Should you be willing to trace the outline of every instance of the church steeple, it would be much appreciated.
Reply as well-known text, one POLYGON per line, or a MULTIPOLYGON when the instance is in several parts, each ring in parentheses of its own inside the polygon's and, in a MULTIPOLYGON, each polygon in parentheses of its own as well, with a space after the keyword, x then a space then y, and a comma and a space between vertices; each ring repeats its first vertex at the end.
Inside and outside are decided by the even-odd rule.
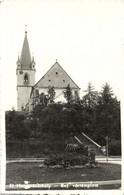
POLYGON ((22 49, 21 56, 18 55, 17 66, 16 72, 17 76, 17 99, 18 111, 20 111, 24 108, 25 109, 26 104, 29 102, 31 90, 35 83, 35 65, 34 56, 31 58, 29 46, 27 36, 27 30, 26 30, 22 49), (22 106, 23 104, 23 108, 22 106))
POLYGON ((29 46, 27 36, 27 31, 25 31, 25 36, 22 49, 20 61, 21 63, 21 68, 24 69, 28 69, 26 70, 31 69, 31 58, 29 46))

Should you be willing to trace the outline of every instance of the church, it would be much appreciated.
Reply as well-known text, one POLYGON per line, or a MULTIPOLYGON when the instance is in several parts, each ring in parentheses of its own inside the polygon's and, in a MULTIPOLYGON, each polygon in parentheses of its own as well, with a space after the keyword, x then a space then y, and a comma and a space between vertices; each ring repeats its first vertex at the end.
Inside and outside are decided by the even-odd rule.
POLYGON ((27 31, 25 31, 25 35, 23 44, 22 49, 21 56, 18 56, 16 72, 17 78, 17 110, 20 111, 26 110, 27 111, 31 111, 37 104, 37 97, 41 94, 47 94, 47 93, 50 88, 50 87, 54 87, 55 93, 55 102, 66 102, 66 100, 64 96, 64 91, 68 85, 69 86, 70 86, 74 98, 79 97, 79 93, 80 89, 78 86, 71 78, 61 66, 58 62, 56 59, 56 61, 53 65, 42 77, 39 81, 35 83, 36 63, 35 65, 34 56, 31 57, 29 45, 27 35, 27 31))

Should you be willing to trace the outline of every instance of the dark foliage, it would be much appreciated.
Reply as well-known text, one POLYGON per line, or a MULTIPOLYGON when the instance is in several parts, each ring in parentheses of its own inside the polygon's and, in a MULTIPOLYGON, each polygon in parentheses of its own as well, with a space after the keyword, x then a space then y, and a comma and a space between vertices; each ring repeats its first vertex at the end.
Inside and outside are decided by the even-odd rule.
POLYGON ((120 155, 121 157, 121 141, 119 140, 111 140, 111 142, 109 144, 109 155, 120 155))
POLYGON ((95 91, 90 82, 86 91, 86 93, 81 100, 73 101, 72 93, 70 87, 68 86, 65 91, 65 96, 67 100, 67 103, 54 103, 54 89, 50 90, 49 96, 51 99, 49 103, 45 101, 46 96, 43 94, 41 94, 41 100, 39 104, 35 107, 33 112, 29 114, 21 114, 13 110, 6 113, 6 129, 7 141, 17 139, 23 142, 26 140, 27 146, 29 149, 34 147, 38 153, 37 147, 41 147, 41 154, 60 153, 64 150, 67 143, 69 143, 71 136, 75 137, 74 136, 83 132, 99 144, 105 147, 106 143, 105 137, 108 136, 110 144, 113 139, 115 141, 114 150, 112 143, 109 147, 110 153, 114 155, 120 155, 119 145, 121 138, 120 115, 120 103, 114 95, 110 86, 106 83, 100 92, 95 91), (31 139, 34 139, 31 144, 31 139), (43 143, 40 145, 39 143, 43 143))
POLYGON ((55 93, 56 95, 54 87, 50 87, 48 91, 48 99, 49 103, 53 103, 55 98, 55 93))
POLYGON ((72 89, 71 90, 69 83, 64 92, 64 96, 67 101, 68 104, 72 103, 73 100, 72 89))
POLYGON ((97 141, 103 145, 105 145, 105 137, 108 136, 111 140, 114 139, 120 140, 121 138, 120 120, 120 103, 115 96, 114 98, 112 90, 108 84, 106 83, 103 87, 103 89, 99 96, 99 100, 97 106, 96 118, 96 122, 97 126, 96 127, 97 141))
POLYGON ((30 137, 30 129, 28 128, 26 128, 25 121, 25 115, 23 114, 17 113, 17 112, 13 110, 14 111, 9 111, 6 115, 6 127, 7 137, 8 135, 10 139, 11 138, 22 140, 27 139, 30 137))
POLYGON ((66 167, 78 165, 85 165, 88 161, 88 157, 80 154, 81 155, 74 153, 76 154, 72 153, 74 154, 70 153, 63 153, 65 154, 60 154, 48 156, 50 157, 44 161, 44 165, 51 166, 59 165, 65 168, 66 167))

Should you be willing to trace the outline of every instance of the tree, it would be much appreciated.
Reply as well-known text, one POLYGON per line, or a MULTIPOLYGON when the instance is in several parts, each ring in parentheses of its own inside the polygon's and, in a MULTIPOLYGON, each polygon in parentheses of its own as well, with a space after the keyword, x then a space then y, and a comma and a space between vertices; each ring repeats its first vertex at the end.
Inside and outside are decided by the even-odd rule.
POLYGON ((39 97, 40 99, 40 104, 44 106, 47 106, 48 102, 48 96, 46 94, 42 93, 41 93, 39 97))
POLYGON ((108 83, 105 83, 102 88, 102 90, 100 94, 101 95, 99 101, 100 99, 100 104, 104 105, 105 106, 110 105, 114 98, 113 97, 114 94, 113 93, 112 89, 109 85, 108 83))
POLYGON ((97 138, 98 142, 105 144, 105 137, 107 136, 112 139, 117 139, 117 137, 120 138, 120 103, 114 95, 112 90, 108 83, 104 83, 106 84, 102 87, 102 90, 100 94, 97 109, 97 138))
POLYGON ((96 108, 98 100, 98 92, 94 90, 94 88, 91 83, 90 81, 88 84, 87 90, 85 91, 86 93, 83 97, 81 102, 83 107, 82 112, 82 119, 83 131, 86 132, 88 133, 86 134, 93 134, 93 138, 94 137, 96 136, 95 132, 96 128, 96 108), (93 133, 94 131, 94 135, 93 133))
POLYGON ((68 104, 72 103, 73 99, 72 88, 71 90, 69 83, 64 92, 64 96, 67 101, 68 104))
POLYGON ((6 113, 6 130, 8 134, 11 139, 17 139, 21 140, 28 139, 30 136, 30 130, 25 127, 25 115, 23 114, 21 114, 15 111, 10 111, 6 113))
POLYGON ((55 98, 55 93, 56 95, 54 87, 50 87, 48 91, 48 97, 49 103, 53 103, 55 98))
POLYGON ((98 92, 93 90, 95 89, 94 88, 91 82, 89 82, 88 85, 86 92, 85 90, 86 94, 85 94, 82 99, 82 103, 84 107, 89 107, 90 108, 96 105, 98 100, 98 92))

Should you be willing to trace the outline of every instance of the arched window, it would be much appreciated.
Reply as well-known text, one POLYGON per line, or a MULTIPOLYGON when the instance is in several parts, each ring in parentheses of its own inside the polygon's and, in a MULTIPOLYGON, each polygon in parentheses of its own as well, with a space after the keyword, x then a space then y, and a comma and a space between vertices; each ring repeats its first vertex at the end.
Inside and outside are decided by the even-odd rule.
POLYGON ((27 83, 25 84, 29 83, 29 77, 28 73, 25 73, 24 78, 24 83, 27 83))

